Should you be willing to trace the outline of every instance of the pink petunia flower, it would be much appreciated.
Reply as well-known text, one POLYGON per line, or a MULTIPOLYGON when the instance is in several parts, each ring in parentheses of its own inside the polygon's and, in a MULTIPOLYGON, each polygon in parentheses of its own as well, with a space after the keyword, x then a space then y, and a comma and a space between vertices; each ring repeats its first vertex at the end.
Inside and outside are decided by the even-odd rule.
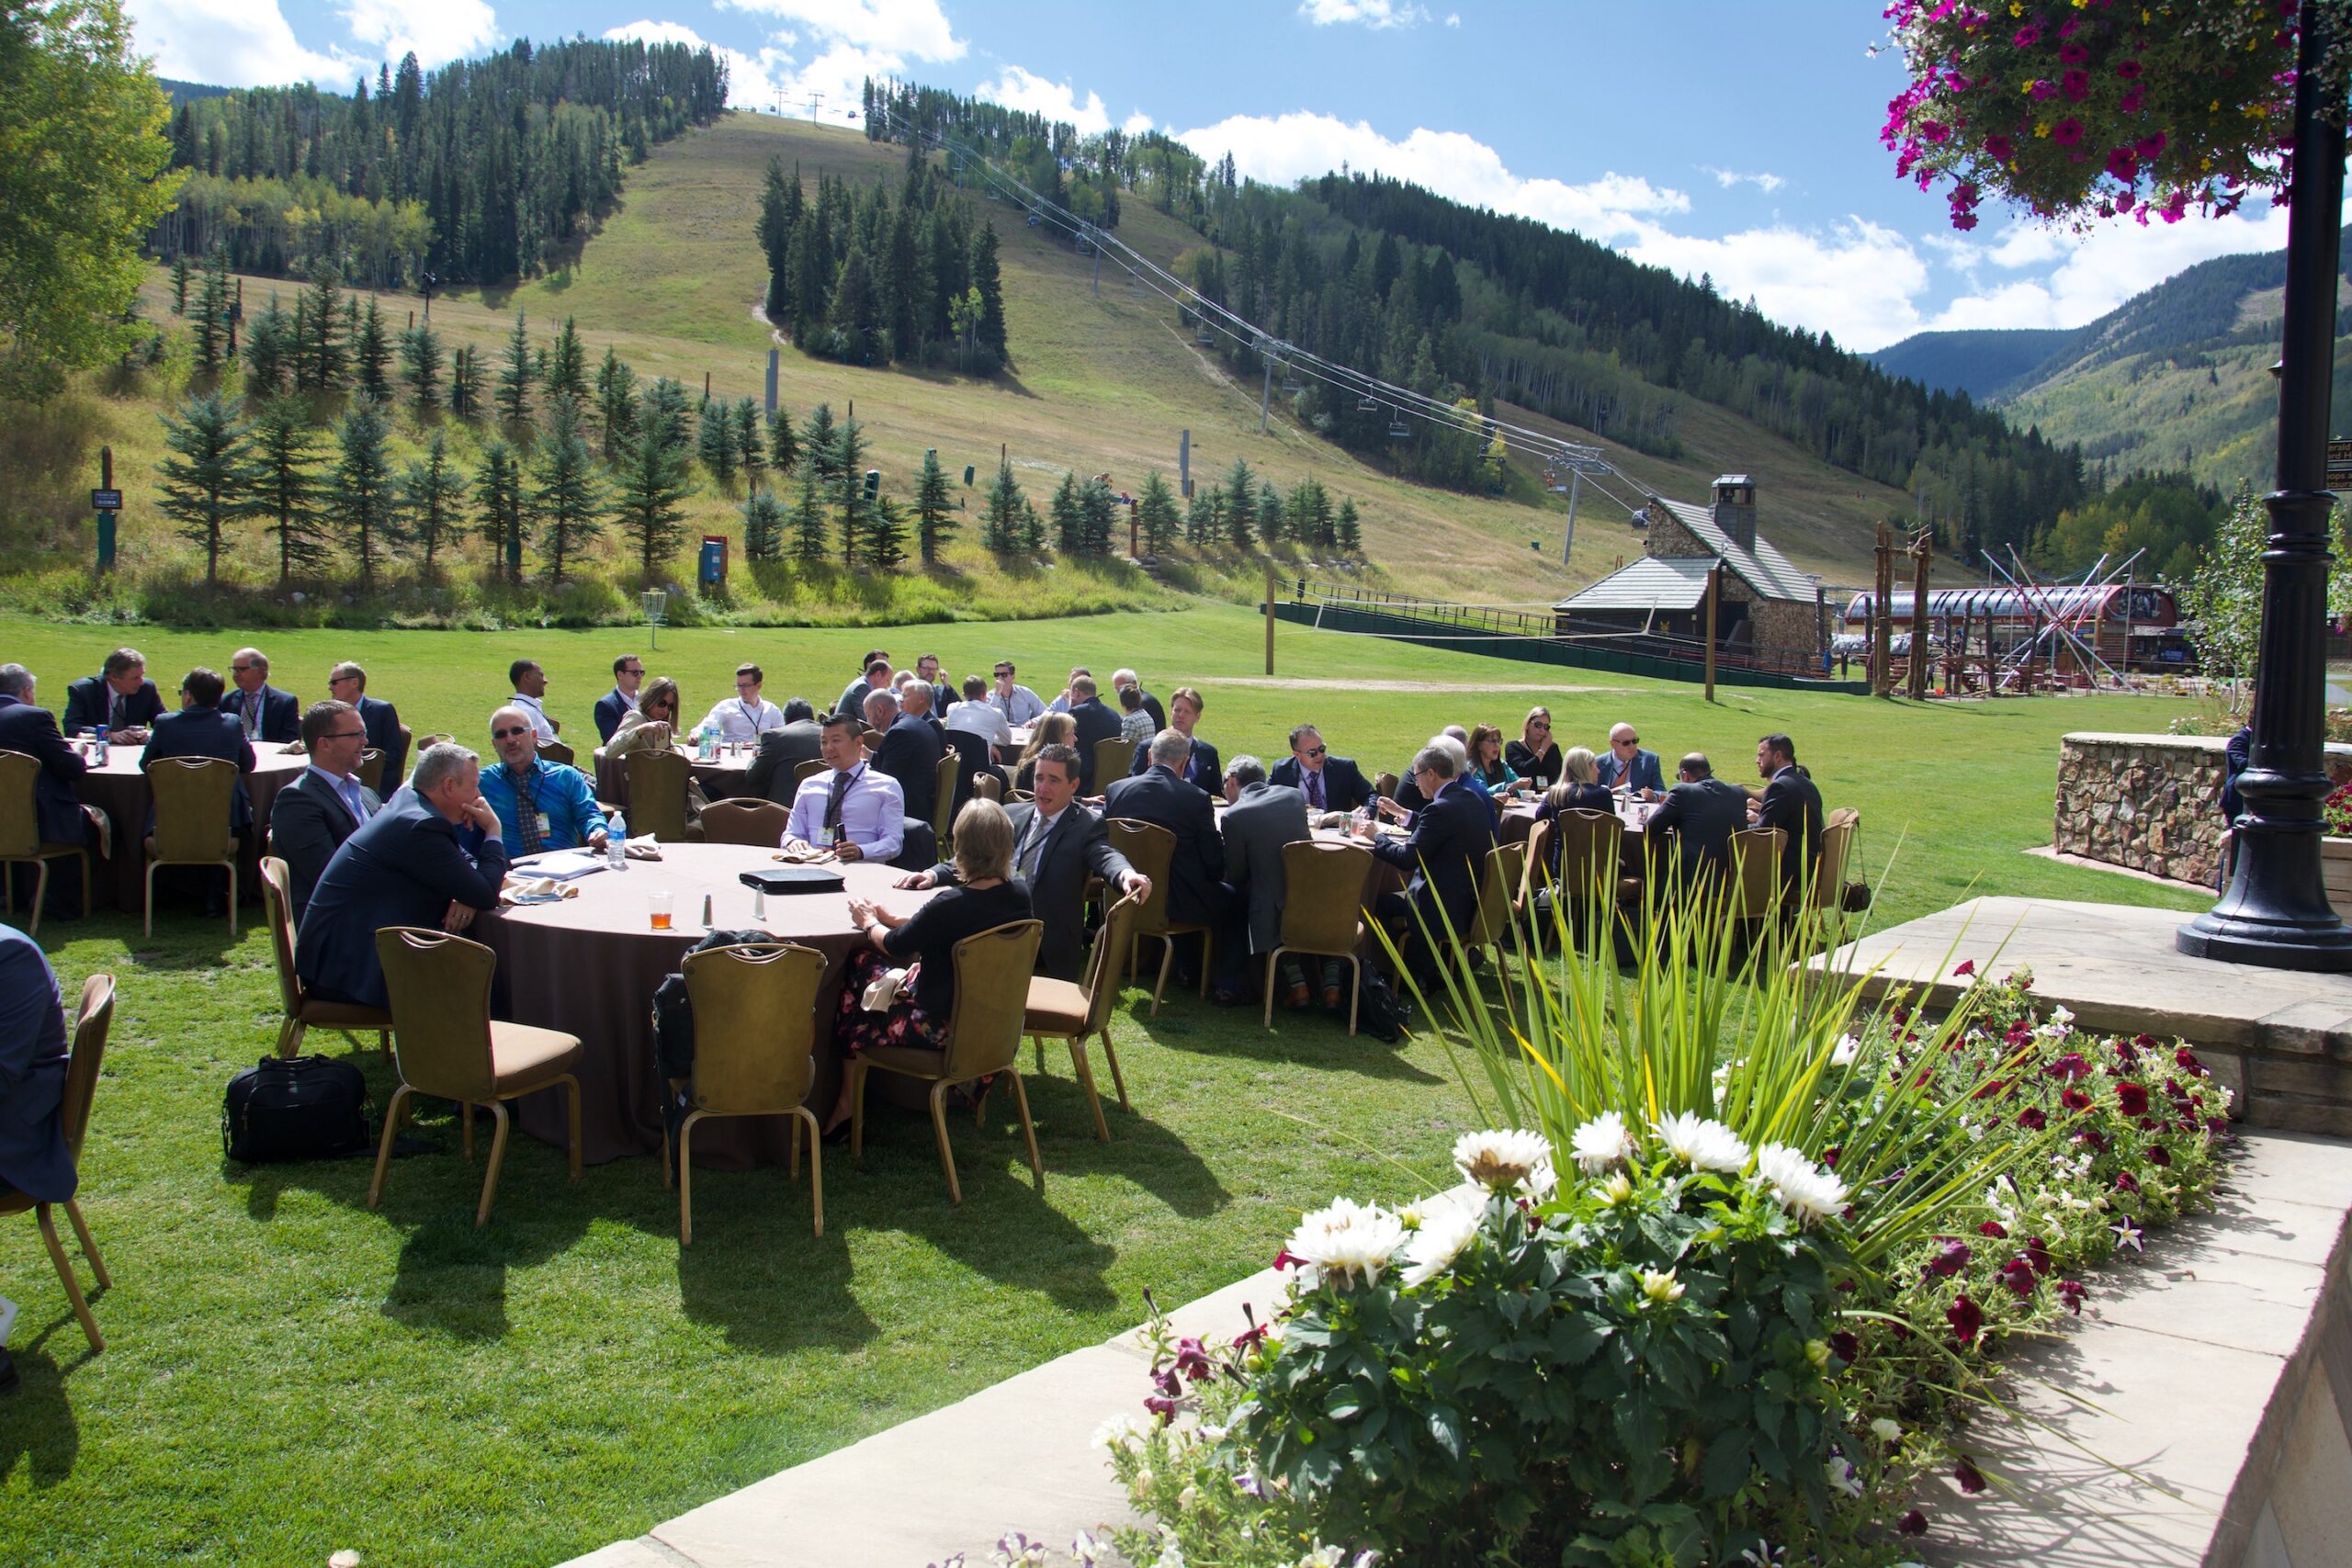
POLYGON ((2086 72, 2077 69, 2063 72, 2061 79, 2061 91, 2068 100, 2079 102, 2087 97, 2089 91, 2089 79, 2086 72))
POLYGON ((2069 117, 2059 121, 2052 127, 2052 139, 2059 146, 2071 147, 2078 145, 2084 135, 2084 127, 2078 119, 2069 117))

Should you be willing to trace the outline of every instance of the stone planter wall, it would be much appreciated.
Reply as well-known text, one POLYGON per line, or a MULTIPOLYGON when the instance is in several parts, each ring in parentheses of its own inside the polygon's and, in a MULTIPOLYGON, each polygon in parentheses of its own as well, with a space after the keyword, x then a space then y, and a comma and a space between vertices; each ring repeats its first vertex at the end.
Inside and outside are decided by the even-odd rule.
MULTIPOLYGON (((2224 762, 2224 738, 2085 732, 2064 736, 2056 792, 2053 847, 2058 851, 2162 876, 2210 886, 2215 882, 2222 828, 2219 806, 2224 762)), ((2329 754, 2352 759, 2352 746, 2329 745, 2329 754)))

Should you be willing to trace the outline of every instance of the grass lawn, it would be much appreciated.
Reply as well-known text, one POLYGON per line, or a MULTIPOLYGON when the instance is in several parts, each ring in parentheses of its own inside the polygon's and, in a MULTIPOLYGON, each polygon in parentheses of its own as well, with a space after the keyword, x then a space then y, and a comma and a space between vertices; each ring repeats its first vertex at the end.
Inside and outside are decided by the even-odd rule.
MULTIPOLYGON (((1012 1122, 956 1130, 967 1202, 950 1206, 920 1116, 878 1114, 864 1169, 841 1157, 827 1171, 828 1235, 809 1236, 806 1194, 774 1170, 697 1179, 697 1245, 683 1254, 655 1161, 617 1161, 567 1187, 558 1150, 519 1139, 489 1230, 470 1227, 479 1168, 460 1161, 447 1115, 422 1127, 449 1148, 399 1163, 380 1213, 365 1211, 366 1160, 241 1170, 220 1161, 217 1114, 225 1078, 270 1047, 276 998, 266 941, 251 925, 232 947, 220 922, 165 917, 147 942, 131 919, 46 924, 41 937, 70 992, 97 968, 119 976, 118 1016, 85 1165, 84 1204, 118 1283, 94 1303, 111 1348, 90 1358, 29 1223, 0 1226, 0 1290, 24 1304, 13 1346, 25 1387, 0 1404, 0 1562, 311 1564, 351 1546, 371 1565, 556 1562, 1115 1331, 1139 1318, 1143 1288, 1179 1303, 1261 1265, 1298 1211, 1339 1191, 1396 1199, 1435 1186, 1465 1110, 1439 1041, 1384 1047, 1315 1018, 1261 1032, 1256 1016, 1174 997, 1155 1021, 1132 991, 1118 1037, 1137 1110, 1095 1144, 1066 1060, 1034 1091, 1047 1181, 1031 1185, 1012 1122)), ((1441 722, 1517 719, 1533 701, 1551 705, 1564 743, 1596 742, 1621 717, 1668 757, 1697 746, 1744 779, 1758 733, 1788 729, 1831 804, 1860 806, 1870 874, 1894 859, 1876 919, 1905 919, 1979 890, 2198 908, 2195 896, 2021 855, 2049 839, 2058 737, 2068 729, 2159 729, 2182 704, 2108 697, 1938 707, 1731 689, 1711 708, 1693 688, 1618 678, 1579 692, 1533 666, 1283 627, 1276 684, 1263 683, 1261 622, 1212 606, 1167 614, 886 632, 668 631, 648 668, 681 678, 692 709, 723 695, 737 661, 762 661, 772 698, 837 694, 867 646, 940 653, 956 675, 1009 653, 1044 693, 1070 663, 1136 663, 1159 695, 1186 682, 1205 690, 1204 732, 1226 751, 1280 755, 1289 723, 1313 716, 1338 750, 1391 768, 1441 722)), ((548 707, 579 735, 627 638, 609 633, 319 633, 269 636, 277 683, 311 698, 337 658, 356 657, 418 733, 450 728, 479 747, 509 658, 537 657, 553 677, 548 707)), ((51 705, 123 635, 107 628, 0 618, 0 658, 30 664, 51 705)), ((190 663, 225 669, 236 637, 131 631, 166 693, 190 663)), ((390 1071, 361 1055, 380 1105, 390 1071)))

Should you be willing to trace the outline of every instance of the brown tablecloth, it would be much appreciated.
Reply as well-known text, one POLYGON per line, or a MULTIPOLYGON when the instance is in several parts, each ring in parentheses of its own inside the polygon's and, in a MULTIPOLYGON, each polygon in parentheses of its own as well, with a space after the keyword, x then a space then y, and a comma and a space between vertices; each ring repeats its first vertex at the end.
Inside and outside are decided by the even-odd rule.
MULTIPOLYGON (((141 747, 115 747, 105 768, 91 768, 76 784, 79 800, 106 811, 111 821, 112 852, 95 864, 93 902, 133 913, 143 912, 145 864, 143 841, 152 797, 146 777, 139 767, 141 747)), ((306 754, 285 754, 277 745, 255 746, 255 770, 243 777, 254 825, 241 847, 238 862, 240 899, 249 903, 260 898, 258 866, 275 794, 310 764, 306 754)))
MULTIPOLYGON (((757 749, 742 748, 723 752, 718 761, 699 761, 693 747, 673 744, 673 751, 688 760, 694 778, 701 784, 706 798, 712 801, 738 796, 745 793, 747 770, 757 749)), ((628 803, 626 756, 609 758, 604 747, 593 752, 592 770, 598 801, 626 807, 628 803)))
MULTIPOLYGON (((743 870, 775 868, 774 852, 747 846, 662 844, 660 863, 632 862, 627 873, 597 872, 577 880, 580 896, 559 903, 508 907, 477 919, 469 933, 499 954, 494 1016, 576 1034, 587 1048, 581 1069, 583 1159, 593 1164, 661 1150, 662 1134, 650 1016, 653 992, 705 933, 700 916, 706 893, 713 898, 713 925, 723 930, 758 929, 825 953, 829 966, 818 1000, 820 1071, 808 1102, 822 1117, 838 1089, 839 1071, 827 1044, 843 964, 861 937, 850 924, 847 903, 853 893, 907 914, 934 895, 891 888, 899 871, 863 863, 840 867, 847 886, 840 894, 769 897, 764 919, 752 918, 753 891, 737 880, 743 870), (648 896, 659 890, 673 894, 675 925, 666 933, 650 930, 648 896)), ((717 1118, 696 1126, 695 1165, 731 1169, 784 1162, 788 1145, 786 1118, 717 1118)), ((566 1135, 562 1093, 549 1090, 519 1102, 523 1130, 560 1145, 566 1135)))

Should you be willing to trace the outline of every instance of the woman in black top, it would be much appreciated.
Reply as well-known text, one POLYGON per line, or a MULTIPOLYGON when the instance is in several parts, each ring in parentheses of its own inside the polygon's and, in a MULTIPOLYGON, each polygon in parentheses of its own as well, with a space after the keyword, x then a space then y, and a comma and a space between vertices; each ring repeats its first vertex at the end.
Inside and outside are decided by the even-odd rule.
MULTIPOLYGON (((1562 781, 1546 792, 1536 815, 1539 821, 1551 820, 1572 810, 1614 811, 1611 790, 1598 783, 1595 753, 1579 746, 1567 750, 1561 759, 1562 781)), ((1556 878, 1559 873, 1559 835, 1555 830, 1548 852, 1549 869, 1556 878)))
POLYGON ((1503 753, 1505 762, 1518 777, 1532 781, 1536 788, 1547 790, 1560 783, 1563 755, 1552 738, 1552 718, 1547 707, 1539 705, 1531 709, 1524 722, 1522 737, 1509 743, 1503 753))
MULTIPOLYGON (((850 915, 868 943, 853 952, 846 966, 833 1033, 845 1055, 880 1044, 939 1049, 954 1013, 956 992, 955 945, 969 936, 1033 917, 1028 888, 1010 876, 1014 841, 1009 820, 998 804, 975 798, 955 822, 955 857, 960 885, 943 890, 910 916, 895 914, 864 899, 849 899, 850 915), (907 964, 908 975, 888 1010, 869 1012, 862 1003, 866 987, 882 972, 901 962, 907 964)), ((850 1082, 847 1074, 827 1128, 829 1135, 849 1116, 850 1082)))

